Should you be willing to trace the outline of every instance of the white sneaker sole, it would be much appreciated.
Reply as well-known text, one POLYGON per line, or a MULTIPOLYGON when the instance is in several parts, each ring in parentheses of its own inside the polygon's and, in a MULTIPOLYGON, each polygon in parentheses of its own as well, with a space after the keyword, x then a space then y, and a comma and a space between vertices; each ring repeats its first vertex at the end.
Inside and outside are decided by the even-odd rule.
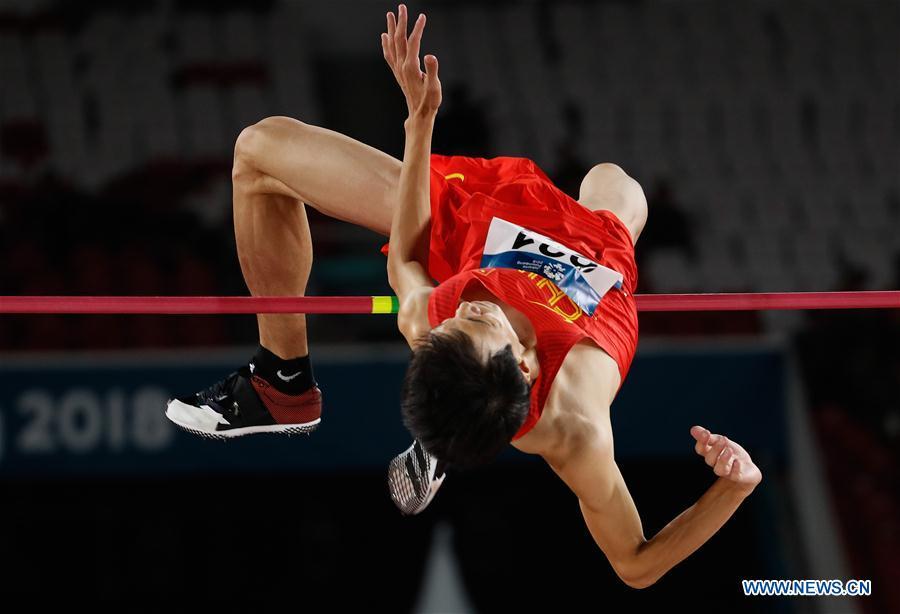
POLYGON ((221 430, 216 430, 216 424, 227 424, 226 419, 205 405, 200 407, 189 405, 176 399, 170 399, 167 405, 166 417, 180 428, 193 434, 212 439, 223 440, 259 433, 266 433, 292 435, 309 434, 317 428, 321 422, 320 418, 308 423, 264 425, 221 430))
POLYGON ((403 515, 414 515, 418 514, 428 507, 446 477, 444 472, 439 478, 435 478, 437 463, 436 459, 423 450, 425 457, 426 467, 420 467, 419 459, 414 457, 415 441, 408 449, 394 458, 390 463, 388 473, 388 484, 391 498, 403 515), (418 496, 413 481, 427 479, 429 483, 427 491, 418 496), (411 460, 415 466, 414 470, 415 476, 411 477, 407 463, 411 460))

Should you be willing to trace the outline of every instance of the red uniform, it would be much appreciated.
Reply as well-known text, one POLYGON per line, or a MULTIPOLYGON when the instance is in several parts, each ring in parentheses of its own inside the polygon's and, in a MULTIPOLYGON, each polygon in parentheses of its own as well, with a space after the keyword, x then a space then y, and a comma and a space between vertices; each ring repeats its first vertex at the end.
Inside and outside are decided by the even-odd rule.
MULTIPOLYGON (((638 327, 636 303, 633 295, 638 279, 629 229, 609 210, 591 211, 557 188, 531 159, 514 157, 498 157, 489 159, 431 154, 430 192, 432 217, 427 271, 438 283, 429 300, 428 319, 433 327, 454 315, 465 287, 479 282, 487 291, 526 315, 535 329, 540 372, 532 387, 529 415, 514 439, 523 436, 538 421, 553 380, 569 349, 582 338, 590 337, 617 362, 623 384, 637 347, 638 327), (605 292, 591 314, 546 276, 522 269, 481 265, 490 226, 495 217, 553 240, 596 263, 621 274, 621 283, 605 292)), ((389 242, 380 250, 387 255, 389 242)), ((554 256, 560 252, 544 251, 554 256)))

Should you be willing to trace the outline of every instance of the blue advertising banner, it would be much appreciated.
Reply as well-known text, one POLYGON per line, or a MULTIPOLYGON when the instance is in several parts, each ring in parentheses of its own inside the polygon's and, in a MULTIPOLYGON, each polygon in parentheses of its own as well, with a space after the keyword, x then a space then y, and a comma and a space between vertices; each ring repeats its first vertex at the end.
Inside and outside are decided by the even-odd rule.
MULTIPOLYGON (((257 435, 224 442, 207 440, 182 432, 164 417, 167 399, 203 389, 249 359, 251 349, 221 351, 162 353, 55 354, 0 357, 0 476, 123 475, 226 472, 267 473, 383 467, 412 441, 399 419, 399 390, 410 351, 404 346, 317 349, 313 355, 315 375, 325 397, 321 427, 310 436, 257 435)), ((786 391, 785 360, 779 348, 743 344, 735 347, 640 349, 627 379, 611 411, 617 456, 681 456, 694 454, 689 429, 695 423, 729 435, 750 451, 757 450, 779 463, 784 460, 786 391)), ((503 460, 538 460, 510 448, 503 460)))

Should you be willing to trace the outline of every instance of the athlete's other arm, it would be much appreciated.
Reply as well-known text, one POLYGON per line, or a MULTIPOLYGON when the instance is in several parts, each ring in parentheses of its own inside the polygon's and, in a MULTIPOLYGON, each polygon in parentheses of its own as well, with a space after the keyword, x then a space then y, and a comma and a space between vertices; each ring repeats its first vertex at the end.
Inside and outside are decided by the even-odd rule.
POLYGON ((427 246, 431 220, 430 197, 430 150, 435 118, 441 102, 441 90, 436 56, 425 56, 426 74, 420 69, 419 50, 426 17, 420 14, 407 40, 407 8, 400 4, 396 21, 392 12, 387 14, 387 32, 381 35, 384 56, 405 96, 409 114, 404 124, 406 137, 403 161, 398 188, 398 200, 392 220, 387 267, 389 284, 399 299, 398 327, 411 346, 416 339, 430 329, 427 317, 427 295, 434 285, 423 264, 427 262, 427 246))
POLYGON ((556 472, 576 494, 588 529, 620 578, 632 588, 647 588, 702 545, 728 520, 761 480, 761 473, 743 448, 723 435, 713 434, 699 426, 692 427, 691 433, 696 439, 695 449, 713 469, 718 479, 697 502, 675 518, 648 541, 644 535, 639 514, 614 458, 613 439, 607 411, 603 418, 592 420, 569 439, 559 457, 545 457, 556 472))

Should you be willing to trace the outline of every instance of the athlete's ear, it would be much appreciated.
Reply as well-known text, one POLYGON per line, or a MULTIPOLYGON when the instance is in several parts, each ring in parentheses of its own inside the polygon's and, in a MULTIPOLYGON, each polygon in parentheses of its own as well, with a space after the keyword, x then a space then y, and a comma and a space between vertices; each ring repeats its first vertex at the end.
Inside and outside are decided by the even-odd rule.
POLYGON ((523 355, 519 360, 518 365, 524 376, 530 385, 533 379, 529 366, 523 355))

